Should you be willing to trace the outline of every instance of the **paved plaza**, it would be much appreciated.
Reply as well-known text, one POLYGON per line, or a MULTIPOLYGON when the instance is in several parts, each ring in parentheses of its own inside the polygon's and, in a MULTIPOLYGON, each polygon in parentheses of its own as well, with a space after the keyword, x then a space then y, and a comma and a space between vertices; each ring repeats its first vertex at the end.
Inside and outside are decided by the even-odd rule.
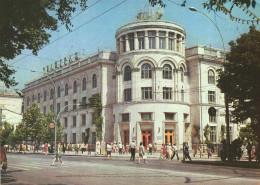
MULTIPOLYGON (((97 157, 82 155, 64 155, 63 158, 64 163, 63 167, 59 162, 55 162, 55 166, 51 166, 53 155, 34 154, 24 155, 16 153, 8 153, 8 168, 7 172, 1 174, 1 184, 103 184, 105 185, 126 184, 182 184, 186 183, 197 184, 260 184, 260 169, 241 168, 209 165, 201 165, 196 163, 196 157, 193 163, 183 163, 175 159, 172 161, 161 159, 155 156, 148 156, 148 164, 138 164, 138 156, 134 162, 129 160, 129 157, 125 155, 124 156, 114 155, 111 160, 101 156, 97 157)), ((215 159, 210 159, 211 161, 215 161, 215 159)))

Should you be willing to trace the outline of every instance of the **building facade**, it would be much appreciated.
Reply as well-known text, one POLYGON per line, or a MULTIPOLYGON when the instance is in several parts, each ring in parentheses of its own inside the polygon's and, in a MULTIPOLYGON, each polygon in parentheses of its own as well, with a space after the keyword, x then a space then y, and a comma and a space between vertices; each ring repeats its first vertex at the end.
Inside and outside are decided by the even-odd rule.
POLYGON ((9 123, 14 126, 15 129, 16 127, 22 119, 22 105, 23 99, 18 95, 13 93, 7 92, 0 92, 0 124, 2 128, 2 123, 5 121, 9 123))
MULTIPOLYGON (((208 124, 210 128, 209 139, 214 143, 219 143, 221 139, 221 125, 225 125, 225 117, 224 96, 216 86, 217 70, 222 68, 223 58, 223 52, 204 46, 197 46, 185 49, 186 34, 184 28, 176 23, 160 20, 141 20, 121 26, 115 33, 117 52, 102 51, 92 56, 81 59, 77 59, 68 63, 65 59, 63 65, 55 65, 54 69, 47 70, 48 74, 40 78, 27 83, 23 92, 25 96, 24 105, 29 107, 32 102, 36 102, 44 114, 49 110, 53 111, 53 101, 55 105, 56 114, 61 113, 60 121, 64 126, 65 135, 64 141, 70 143, 82 142, 85 135, 89 134, 89 141, 93 143, 97 140, 114 141, 127 144, 133 141, 138 143, 142 141, 146 147, 150 143, 156 143, 160 145, 164 143, 176 143, 177 147, 182 147, 183 142, 187 142, 191 145, 198 143, 198 139, 194 135, 194 125, 198 125, 201 137, 203 140, 203 128, 208 124), (96 138, 96 133, 92 107, 81 108, 78 104, 84 102, 88 103, 88 99, 96 93, 100 93, 103 107, 102 115, 104 123, 102 129, 102 138, 96 138)), ((238 134, 238 127, 231 124, 231 138, 236 138, 238 134)))

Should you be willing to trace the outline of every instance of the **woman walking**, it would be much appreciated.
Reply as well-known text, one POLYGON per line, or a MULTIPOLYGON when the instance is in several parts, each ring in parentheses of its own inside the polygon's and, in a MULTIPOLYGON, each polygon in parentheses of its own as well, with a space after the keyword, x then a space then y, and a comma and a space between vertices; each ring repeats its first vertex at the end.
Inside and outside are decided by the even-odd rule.
POLYGON ((54 157, 54 159, 52 163, 52 165, 53 167, 57 157, 58 159, 59 157, 59 160, 62 166, 64 163, 63 164, 62 159, 61 155, 62 151, 61 142, 58 142, 58 147, 57 145, 56 151, 54 157))
POLYGON ((143 159, 145 164, 147 164, 146 159, 147 157, 145 155, 144 148, 142 142, 140 142, 139 151, 139 165, 140 163, 140 159, 142 158, 143 159))

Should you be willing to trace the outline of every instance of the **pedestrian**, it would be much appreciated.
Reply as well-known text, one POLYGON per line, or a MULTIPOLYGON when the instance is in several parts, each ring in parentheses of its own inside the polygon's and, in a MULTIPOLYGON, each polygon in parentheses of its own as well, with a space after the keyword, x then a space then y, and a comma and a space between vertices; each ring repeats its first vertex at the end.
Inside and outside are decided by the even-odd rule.
POLYGON ((255 159, 256 158, 255 155, 255 146, 252 146, 251 159, 255 159))
POLYGON ((192 161, 190 156, 189 153, 189 147, 187 141, 184 146, 184 156, 183 161, 185 162, 186 157, 187 158, 191 161, 192 161))
POLYGON ((3 143, 1 145, 1 157, 2 171, 5 172, 6 172, 7 166, 7 160, 6 153, 6 149, 3 143))
POLYGON ((81 144, 81 147, 82 155, 85 150, 85 145, 83 141, 81 144))
POLYGON ((162 148, 163 150, 163 158, 166 159, 167 151, 166 143, 165 145, 164 143, 162 148))
POLYGON ((56 150, 54 157, 54 159, 52 163, 52 166, 54 166, 54 164, 57 158, 58 158, 62 166, 63 165, 65 164, 62 162, 62 156, 61 158, 62 153, 62 149, 61 142, 58 142, 56 150))
POLYGON ((30 144, 27 144, 27 150, 28 154, 30 154, 31 146, 30 144))
POLYGON ((139 162, 138 162, 140 165, 140 160, 143 159, 145 164, 147 164, 146 158, 147 158, 145 155, 145 153, 144 149, 143 144, 144 143, 140 142, 139 151, 139 162))
POLYGON ((107 145, 107 155, 108 159, 110 155, 110 161, 111 159, 111 155, 112 147, 110 142, 108 142, 107 145))
POLYGON ((171 156, 171 152, 172 150, 171 143, 168 143, 167 147, 166 151, 167 149, 166 157, 170 162, 171 156))
POLYGON ((135 159, 136 146, 133 140, 131 144, 130 145, 130 149, 131 153, 130 162, 132 158, 133 162, 135 159))
POLYGON ((197 153, 197 146, 194 146, 194 152, 193 156, 196 157, 197 153))
POLYGON ((157 144, 155 142, 154 147, 154 154, 157 154, 157 144))
POLYGON ((25 154, 26 150, 26 145, 24 143, 22 146, 23 154, 25 154))
POLYGON ((212 158, 212 153, 210 148, 208 148, 208 158, 212 158))
POLYGON ((152 155, 152 143, 149 143, 148 148, 149 146, 149 154, 152 155))
POLYGON ((88 155, 91 155, 92 145, 89 141, 88 148, 88 155))
POLYGON ((179 158, 176 144, 175 143, 172 147, 172 150, 173 154, 171 158, 172 161, 175 156, 176 155, 178 161, 179 159, 179 158))
POLYGON ((119 150, 119 154, 122 154, 122 149, 123 147, 121 143, 119 142, 118 146, 119 150))
POLYGON ((66 150, 66 145, 67 144, 63 143, 63 146, 62 149, 64 155, 66 150))
POLYGON ((48 155, 48 143, 45 143, 44 147, 44 151, 45 155, 48 155))
POLYGON ((248 158, 249 156, 249 161, 251 161, 251 158, 252 146, 250 142, 248 142, 247 148, 248 158))
POLYGON ((122 145, 122 153, 125 154, 125 145, 122 145))

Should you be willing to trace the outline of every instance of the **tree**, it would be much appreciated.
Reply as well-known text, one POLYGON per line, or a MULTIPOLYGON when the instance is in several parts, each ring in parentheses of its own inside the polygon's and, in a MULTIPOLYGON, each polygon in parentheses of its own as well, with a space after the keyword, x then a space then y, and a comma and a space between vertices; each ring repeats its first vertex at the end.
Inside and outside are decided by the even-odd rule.
POLYGON ((221 125, 221 132, 220 130, 221 141, 223 141, 225 139, 226 127, 225 125, 221 125))
POLYGON ((13 141, 17 143, 22 143, 22 141, 26 140, 27 136, 26 131, 26 127, 25 129, 24 124, 25 123, 21 122, 16 126, 15 132, 14 130, 14 134, 13 141))
POLYGON ((253 122, 252 124, 246 125, 246 127, 241 128, 239 134, 240 138, 244 141, 249 141, 254 143, 257 142, 257 136, 255 130, 256 130, 256 126, 253 122))
POLYGON ((3 124, 3 128, 0 129, 0 138, 1 146, 6 144, 10 142, 11 140, 12 142, 14 128, 13 125, 9 124, 8 122, 4 121, 3 124))
POLYGON ((204 134, 206 141, 209 141, 208 137, 209 139, 210 129, 210 128, 208 124, 204 127, 203 131, 204 129, 204 134))
POLYGON ((249 32, 241 35, 236 41, 229 42, 230 48, 230 52, 226 56, 227 61, 224 65, 224 70, 220 70, 219 73, 218 87, 222 90, 222 92, 226 93, 228 98, 228 102, 232 102, 232 106, 234 109, 231 114, 235 117, 233 122, 241 122, 249 118, 251 119, 251 124, 255 124, 256 128, 255 130, 258 137, 258 148, 260 148, 260 86, 259 80, 260 78, 260 31, 257 31, 255 27, 251 25, 249 32))
POLYGON ((60 22, 65 25, 69 31, 72 25, 70 21, 72 14, 76 9, 76 7, 79 3, 83 11, 86 7, 86 0, 79 0, 81 1, 73 0, 4 0, 0 0, 0 80, 4 82, 6 87, 14 86, 17 84, 12 76, 16 72, 7 65, 6 61, 14 59, 17 56, 25 49, 31 50, 34 55, 37 55, 37 52, 47 44, 48 44, 51 36, 50 31, 55 31, 58 27, 58 23, 60 22))

